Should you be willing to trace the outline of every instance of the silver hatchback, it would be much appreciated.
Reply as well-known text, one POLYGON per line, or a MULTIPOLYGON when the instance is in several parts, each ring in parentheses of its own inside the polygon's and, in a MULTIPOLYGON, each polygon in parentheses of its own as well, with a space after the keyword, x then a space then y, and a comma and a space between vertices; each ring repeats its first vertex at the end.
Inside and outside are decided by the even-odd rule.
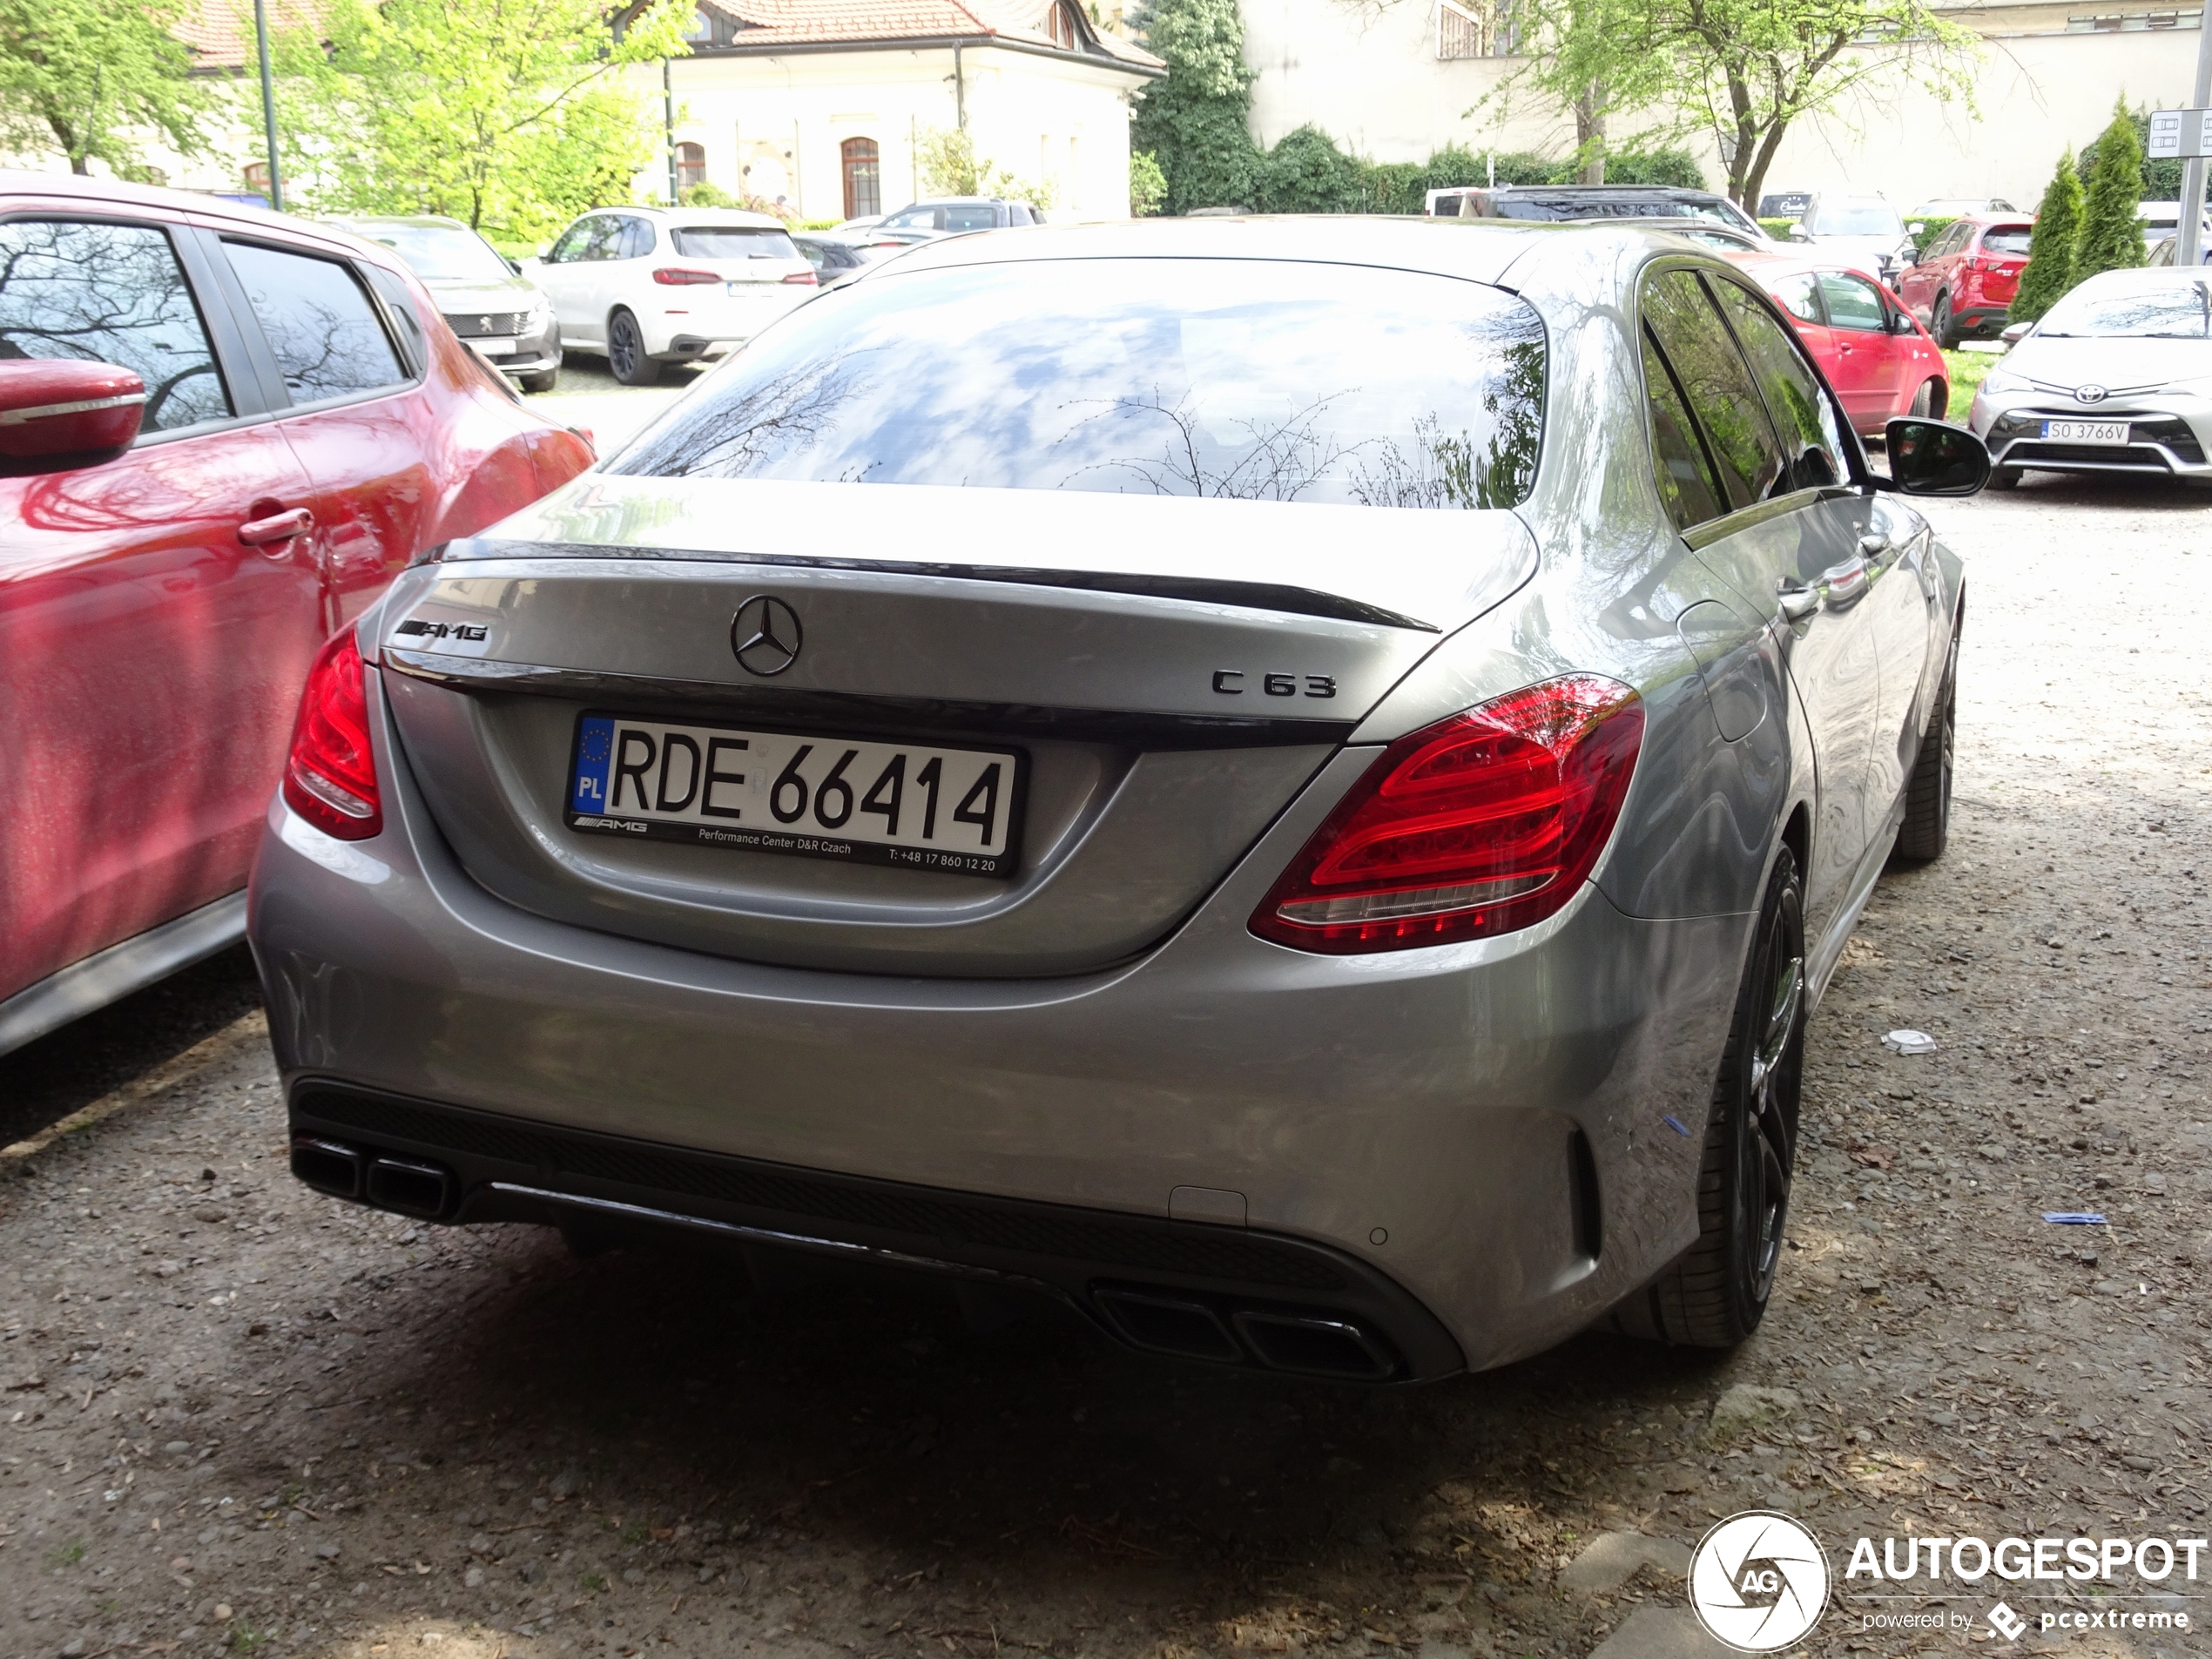
POLYGON ((253 880, 252 916, 301 1180, 327 1193, 435 1220, 673 1230, 1052 1297, 1142 1349, 1321 1376, 1393 1381, 1501 1364, 1601 1320, 1670 1341, 1727 1345, 1757 1325, 1772 1283, 1792 1176, 1802 1031, 1884 860, 1939 854, 1946 830, 1962 570, 1903 496, 1979 489, 1988 457, 1960 428, 1900 420, 1878 477, 1785 319, 1724 262, 1673 239, 1618 230, 1330 219, 1171 222, 947 240, 862 276, 766 330, 606 466, 411 570, 320 659, 253 880), (857 552, 824 526, 889 513, 901 537, 857 552))

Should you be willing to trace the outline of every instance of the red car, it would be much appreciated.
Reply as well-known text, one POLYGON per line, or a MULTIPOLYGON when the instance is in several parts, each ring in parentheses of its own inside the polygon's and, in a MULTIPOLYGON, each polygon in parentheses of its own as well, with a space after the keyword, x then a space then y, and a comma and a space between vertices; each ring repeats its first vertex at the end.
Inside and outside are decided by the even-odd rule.
POLYGON ((14 806, 0 840, 0 1054, 231 942, 244 931, 245 885, 309 667, 320 643, 428 547, 487 526, 575 475, 595 459, 587 438, 524 410, 501 378, 456 341, 426 290, 388 251, 326 228, 192 194, 56 176, 0 173, 0 772, 14 806))
POLYGON ((1898 294, 1945 348, 1955 348, 1965 337, 1990 337, 2001 332, 2030 253, 2033 217, 2015 214, 1986 214, 1961 217, 1943 226, 1897 278, 1898 294))
POLYGON ((1948 405, 1949 379, 1944 359, 1928 333, 1874 277, 1860 270, 1807 259, 1746 253, 1730 256, 1789 314, 1807 348, 1825 374, 1854 426, 1862 435, 1880 435, 1888 419, 1907 414, 1941 419, 1948 405))

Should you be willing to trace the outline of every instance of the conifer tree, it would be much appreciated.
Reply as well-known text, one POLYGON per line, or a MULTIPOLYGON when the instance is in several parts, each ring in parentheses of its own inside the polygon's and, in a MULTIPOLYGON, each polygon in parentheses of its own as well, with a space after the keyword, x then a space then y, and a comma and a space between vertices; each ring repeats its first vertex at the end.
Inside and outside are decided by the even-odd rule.
POLYGON ((2074 154, 2069 146, 2045 192, 2038 210, 2029 262, 2023 271, 2008 315, 2015 321, 2039 320, 2073 284, 2074 258, 2082 216, 2083 197, 2074 154))
POLYGON ((1152 153, 1164 175, 1167 189, 1164 212, 1180 214, 1199 206, 1251 206, 1258 154, 1249 131, 1252 74, 1244 58, 1244 24, 1236 0, 1150 0, 1130 19, 1143 32, 1148 48, 1169 64, 1168 76, 1144 87, 1137 100, 1131 129, 1132 148, 1152 153))
POLYGON ((2116 107, 2114 120, 2099 139, 2096 162, 2085 199, 2081 226, 2074 252, 2072 276, 2075 285, 2104 271, 2141 267, 2147 258, 2138 218, 2143 154, 2125 104, 2116 107))

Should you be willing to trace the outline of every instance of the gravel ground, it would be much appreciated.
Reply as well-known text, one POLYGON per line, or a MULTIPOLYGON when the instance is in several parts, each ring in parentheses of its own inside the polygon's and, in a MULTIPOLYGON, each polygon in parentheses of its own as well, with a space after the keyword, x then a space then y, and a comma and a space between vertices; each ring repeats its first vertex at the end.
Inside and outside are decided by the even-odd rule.
MULTIPOLYGON (((0 1099, 72 1114, 0 1156, 0 1653, 591 1655, 1338 1654, 1654 1656, 1702 1651, 1682 1628, 1681 1549, 1720 1515, 1756 1506, 1797 1511, 1831 1548, 1859 1534, 2206 1533, 2208 1184, 2212 917, 2204 901, 2212 703, 2195 605, 2212 552, 2207 498, 2174 489, 2036 481, 2017 493, 1932 509, 1971 561, 1955 835, 1939 866, 1887 877, 1811 1035, 1803 1172, 1780 1291, 1757 1338, 1720 1359, 1588 1337, 1515 1368, 1417 1390, 1366 1393, 1148 1363, 1047 1320, 974 1334, 934 1289, 816 1283, 756 1294, 733 1261, 625 1250, 580 1261, 545 1231, 426 1229, 314 1198, 285 1174, 280 1108, 258 1013, 239 1014, 236 957, 207 965, 167 1024, 92 1020, 0 1062, 0 1099), (1892 1056, 1878 1038, 1900 1025, 1933 1034, 1936 1055, 1892 1056), (2054 1227, 2041 1212, 2094 1210, 2105 1226, 2054 1227)), ((1809 1650, 1910 1652, 1914 1637, 1857 1635, 1865 1580, 1844 1594, 1809 1650)), ((2087 1635, 2069 1653, 2153 1656, 2202 1639, 2087 1635)))

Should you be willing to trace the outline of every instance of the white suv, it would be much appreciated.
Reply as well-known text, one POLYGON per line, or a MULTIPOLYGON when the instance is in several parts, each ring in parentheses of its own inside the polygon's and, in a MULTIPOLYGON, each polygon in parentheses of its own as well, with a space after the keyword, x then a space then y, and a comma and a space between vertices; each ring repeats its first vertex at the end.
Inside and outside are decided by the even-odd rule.
POLYGON ((626 207, 596 211, 580 217, 556 239, 533 275, 557 313, 562 346, 605 354, 615 378, 626 385, 646 385, 658 381, 664 363, 719 358, 813 293, 819 279, 779 220, 766 215, 729 210, 626 207))

